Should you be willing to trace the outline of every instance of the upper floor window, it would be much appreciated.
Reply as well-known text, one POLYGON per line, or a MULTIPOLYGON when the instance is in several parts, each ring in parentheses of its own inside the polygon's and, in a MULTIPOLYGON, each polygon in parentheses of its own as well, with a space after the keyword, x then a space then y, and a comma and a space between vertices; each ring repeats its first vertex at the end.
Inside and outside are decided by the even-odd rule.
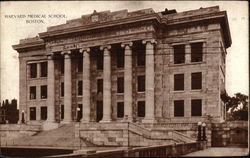
POLYGON ((78 66, 77 64, 78 68, 78 70, 77 68, 78 72, 82 72, 83 70, 83 58, 81 56, 78 60, 78 66))
POLYGON ((82 81, 78 81, 78 95, 82 95, 83 89, 82 90, 83 86, 82 88, 83 84, 82 86, 82 81))
POLYGON ((137 66, 145 66, 145 58, 146 56, 145 51, 146 53, 145 49, 145 45, 141 44, 137 44, 135 49, 137 58, 137 66))
POLYGON ((174 47, 173 45, 174 51, 174 64, 178 64, 185 63, 185 45, 175 45, 174 47))
POLYGON ((98 52, 96 56, 97 66, 97 70, 103 70, 103 59, 104 61, 103 57, 103 53, 99 52, 98 52))
POLYGON ((43 77, 47 77, 47 68, 48 70, 47 66, 47 62, 43 62, 40 64, 41 68, 41 72, 40 76, 43 77))
POLYGON ((201 42, 197 43, 192 43, 191 46, 191 62, 198 62, 202 61, 203 51, 203 43, 201 42))
POLYGON ((174 77, 174 89, 175 91, 184 90, 184 74, 175 74, 174 77))
POLYGON ((30 78, 36 78, 37 76, 37 64, 36 63, 32 63, 31 65, 30 63, 30 78))
POLYGON ((41 99, 43 99, 47 98, 47 85, 43 85, 42 87, 41 85, 41 99))
POLYGON ((202 73, 200 72, 196 72, 198 73, 192 73, 191 76, 191 89, 193 90, 198 89, 202 89, 202 73))
POLYGON ((30 100, 35 99, 36 99, 36 87, 35 86, 31 86, 30 89, 30 100))
POLYGON ((137 79, 138 88, 138 92, 144 92, 145 90, 145 76, 138 76, 137 79))
POLYGON ((116 59, 117 63, 117 68, 123 68, 124 66, 124 51, 122 49, 118 49, 116 54, 116 58, 117 60, 116 59))
POLYGON ((184 115, 184 100, 175 100, 174 103, 174 116, 177 117, 183 117, 184 115))
POLYGON ((117 93, 123 93, 124 91, 124 77, 118 77, 117 80, 117 93))
POLYGON ((101 92, 102 94, 103 90, 103 79, 97 79, 97 93, 101 92))

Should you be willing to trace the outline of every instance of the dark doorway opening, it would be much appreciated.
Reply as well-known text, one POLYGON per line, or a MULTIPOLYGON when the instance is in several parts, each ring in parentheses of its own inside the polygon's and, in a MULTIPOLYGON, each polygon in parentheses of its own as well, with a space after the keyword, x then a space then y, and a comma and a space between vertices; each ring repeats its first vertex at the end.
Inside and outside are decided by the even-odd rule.
POLYGON ((103 101, 97 101, 96 106, 96 120, 98 123, 101 119, 102 121, 103 115, 103 101))

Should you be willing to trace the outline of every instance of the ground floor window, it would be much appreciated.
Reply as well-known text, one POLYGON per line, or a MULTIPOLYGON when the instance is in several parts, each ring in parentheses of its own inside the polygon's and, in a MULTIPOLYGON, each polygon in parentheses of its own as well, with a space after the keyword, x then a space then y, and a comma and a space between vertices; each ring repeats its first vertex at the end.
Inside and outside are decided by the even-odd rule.
POLYGON ((81 120, 83 115, 82 116, 83 110, 82 104, 78 104, 78 105, 77 109, 78 107, 77 112, 77 121, 80 121, 81 120))
POLYGON ((45 106, 43 107, 41 107, 41 120, 46 120, 47 118, 47 107, 45 106))
POLYGON ((36 120, 36 107, 30 107, 30 120, 36 120))
POLYGON ((183 117, 184 115, 184 100, 175 100, 174 103, 174 116, 177 117, 183 117))
POLYGON ((64 105, 61 105, 61 120, 65 119, 64 118, 64 105))
POLYGON ((124 102, 117 102, 117 117, 120 118, 124 117, 124 102))
POLYGON ((191 115, 194 116, 202 116, 202 100, 198 99, 194 99, 196 100, 191 100, 191 115))
POLYGON ((137 111, 138 117, 145 117, 145 101, 138 101, 138 113, 137 111))

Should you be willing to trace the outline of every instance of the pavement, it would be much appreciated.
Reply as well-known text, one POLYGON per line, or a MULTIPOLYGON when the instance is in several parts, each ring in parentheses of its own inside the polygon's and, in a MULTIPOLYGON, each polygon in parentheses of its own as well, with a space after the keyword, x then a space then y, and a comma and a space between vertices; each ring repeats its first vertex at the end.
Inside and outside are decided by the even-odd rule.
POLYGON ((207 157, 220 156, 244 156, 249 155, 249 150, 248 148, 232 147, 213 147, 209 148, 202 150, 187 154, 188 155, 184 155, 181 157, 186 157, 203 156, 207 157))

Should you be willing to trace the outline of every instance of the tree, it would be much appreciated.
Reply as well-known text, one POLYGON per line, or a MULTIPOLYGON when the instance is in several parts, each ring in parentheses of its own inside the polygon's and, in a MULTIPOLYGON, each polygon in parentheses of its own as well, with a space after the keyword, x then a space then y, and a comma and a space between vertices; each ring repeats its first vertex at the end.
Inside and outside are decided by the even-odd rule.
POLYGON ((221 98, 224 103, 226 107, 226 109, 228 116, 227 118, 230 120, 248 120, 248 96, 240 93, 235 93, 233 97, 231 97, 225 92, 221 94, 221 98))

